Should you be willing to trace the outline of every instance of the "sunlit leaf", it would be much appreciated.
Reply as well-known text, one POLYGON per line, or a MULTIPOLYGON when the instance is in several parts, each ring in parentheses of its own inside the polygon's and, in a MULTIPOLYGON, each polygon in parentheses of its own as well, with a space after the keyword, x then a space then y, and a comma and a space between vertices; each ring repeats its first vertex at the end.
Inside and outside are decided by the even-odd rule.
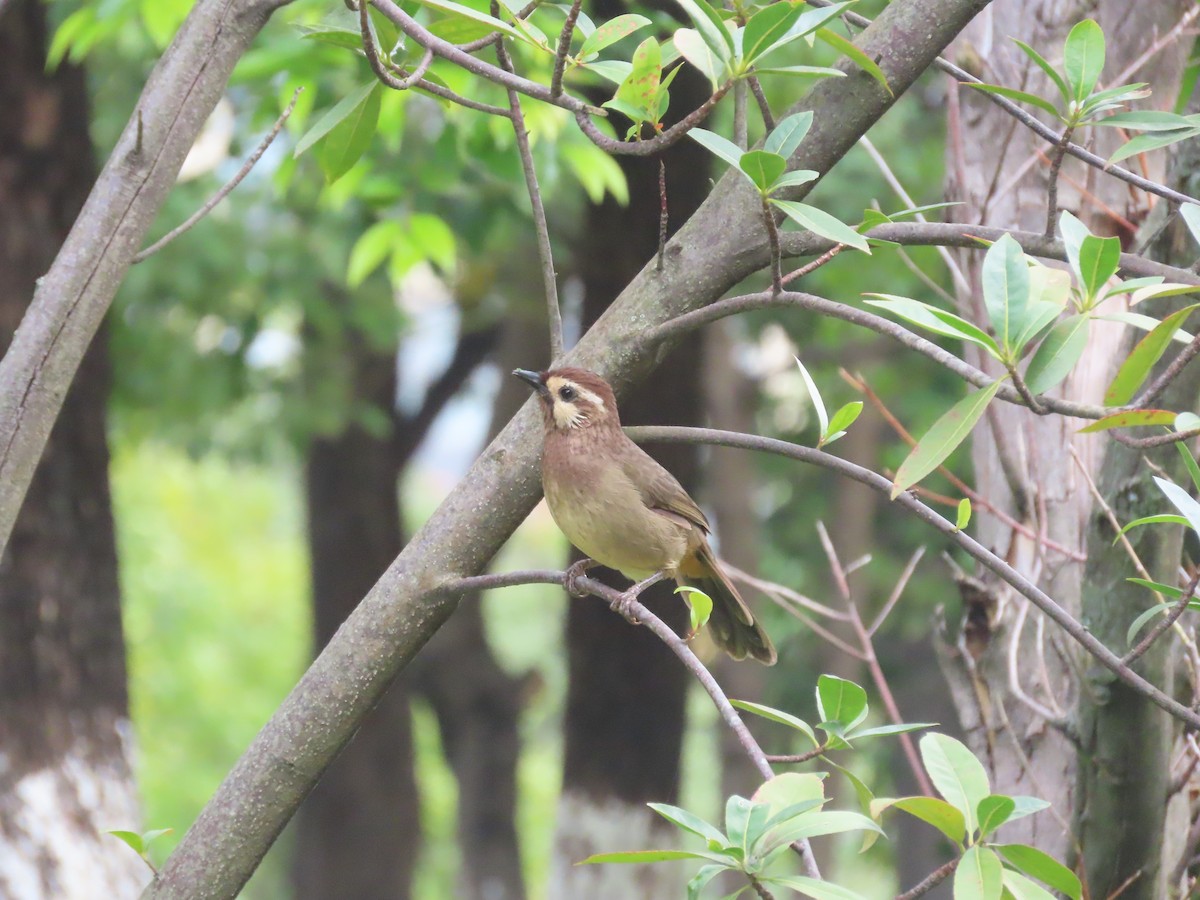
POLYGON ((966 438, 1002 384, 998 379, 986 388, 971 393, 939 418, 913 449, 897 471, 891 493, 893 499, 902 492, 918 482, 939 466, 966 438))
POLYGON ((579 58, 583 59, 594 55, 652 23, 644 16, 633 14, 626 14, 617 16, 597 27, 594 32, 586 38, 580 47, 578 53, 579 58))
POLYGON ((803 228, 828 239, 854 248, 870 254, 870 247, 865 237, 835 217, 816 207, 798 202, 773 198, 770 202, 781 210, 791 219, 803 228))
POLYGON ((1019 349, 1015 340, 1025 313, 1030 296, 1030 278, 1029 269, 1020 245, 1007 232, 989 248, 985 256, 982 269, 982 284, 984 300, 997 341, 1003 348, 1011 353, 1019 349))
POLYGON ((931 733, 923 736, 919 743, 922 760, 933 784, 946 801, 963 813, 968 834, 973 834, 979 826, 976 811, 980 801, 990 794, 987 774, 983 766, 965 744, 943 734, 931 733))
POLYGON ((1159 425, 1172 425, 1178 413, 1167 410, 1139 409, 1120 412, 1103 417, 1080 429, 1078 433, 1092 433, 1117 428, 1150 426, 1159 425))
POLYGON ((965 530, 969 523, 971 516, 971 502, 969 498, 964 497, 960 501, 957 508, 956 517, 956 523, 955 527, 957 531, 961 531, 965 530))
POLYGON ((679 807, 658 803, 647 803, 649 808, 664 818, 681 828, 705 839, 713 847, 719 847, 727 844, 726 836, 715 826, 686 810, 679 807))
POLYGON ((688 604, 690 613, 690 633, 694 635, 709 621, 713 607, 713 602, 710 596, 699 589, 688 586, 681 586, 676 588, 675 593, 684 595, 685 602, 688 604))
POLYGON ((1136 345, 1131 353, 1121 366, 1105 394, 1103 402, 1107 405, 1118 406, 1129 402, 1165 351, 1177 330, 1198 304, 1193 304, 1175 312, 1166 318, 1152 331, 1136 345))
POLYGON ((818 712, 824 722, 840 722, 847 730, 860 723, 866 716, 868 711, 868 699, 865 690, 856 683, 828 674, 823 674, 819 677, 816 692, 818 712))
POLYGON ((914 796, 905 798, 876 800, 871 805, 871 816, 877 819, 889 808, 899 809, 935 827, 957 845, 961 845, 966 838, 966 829, 965 820, 961 811, 946 801, 935 797, 914 796))
POLYGON ((1001 795, 989 795, 979 802, 977 809, 977 816, 981 838, 989 835, 1008 820, 1017 807, 1012 797, 1001 795))
POLYGON ((731 699, 730 702, 734 707, 780 724, 786 725, 801 732, 810 740, 814 747, 821 746, 814 731, 804 720, 783 711, 770 707, 748 701, 731 699))
POLYGON ((761 150, 752 150, 743 154, 739 162, 739 167, 742 171, 761 192, 767 192, 786 169, 786 160, 780 155, 761 150))
POLYGON ((1095 88, 1104 65, 1105 57, 1105 39, 1101 27, 1093 20, 1085 19, 1074 26, 1069 33, 1064 45, 1063 69, 1074 99, 1081 103, 1095 88))
POLYGON ((999 858, 993 850, 985 846, 973 845, 966 850, 954 874, 953 891, 955 900, 1001 900, 1003 889, 1003 867, 999 858))
POLYGON ((787 888, 814 900, 864 900, 863 896, 849 889, 828 881, 814 879, 806 876, 772 876, 761 879, 764 883, 774 886, 787 888))
POLYGON ((996 848, 1010 864, 1025 874, 1034 878, 1065 894, 1073 900, 1080 900, 1082 888, 1079 878, 1067 867, 1037 848, 1019 844, 996 845, 996 848))

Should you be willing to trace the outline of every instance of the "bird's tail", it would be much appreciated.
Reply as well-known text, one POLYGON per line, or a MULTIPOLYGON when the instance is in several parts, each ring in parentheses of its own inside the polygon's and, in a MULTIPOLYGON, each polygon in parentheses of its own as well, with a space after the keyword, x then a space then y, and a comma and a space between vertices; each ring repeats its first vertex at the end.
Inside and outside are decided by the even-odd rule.
POLYGON ((755 619, 751 611, 719 564, 707 543, 702 543, 692 556, 686 559, 680 569, 681 581, 706 593, 714 601, 709 623, 710 630, 716 644, 735 659, 740 660, 749 655, 766 665, 773 665, 778 657, 770 639, 755 619))

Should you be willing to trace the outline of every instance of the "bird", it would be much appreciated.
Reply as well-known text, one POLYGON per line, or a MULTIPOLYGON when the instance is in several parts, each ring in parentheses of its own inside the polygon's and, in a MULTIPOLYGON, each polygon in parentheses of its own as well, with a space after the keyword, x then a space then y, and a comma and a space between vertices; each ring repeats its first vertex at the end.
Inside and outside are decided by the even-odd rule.
POLYGON ((571 567, 565 584, 574 593, 573 580, 596 564, 619 571, 636 584, 624 596, 629 597, 664 577, 702 591, 714 601, 708 624, 715 643, 736 660, 751 657, 769 666, 778 658, 771 641, 719 563, 707 539, 712 528, 705 515, 675 477, 638 446, 622 431, 614 391, 601 376, 581 368, 565 367, 539 371, 516 369, 512 374, 528 383, 539 401, 544 425, 543 490, 551 515, 568 540, 588 558, 571 567))

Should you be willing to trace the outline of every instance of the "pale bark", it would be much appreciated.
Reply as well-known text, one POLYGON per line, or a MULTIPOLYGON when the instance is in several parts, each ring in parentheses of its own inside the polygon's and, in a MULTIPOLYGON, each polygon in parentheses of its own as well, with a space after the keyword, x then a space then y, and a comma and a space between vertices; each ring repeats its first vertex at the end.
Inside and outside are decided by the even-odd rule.
MULTIPOLYGON (((987 580, 983 594, 964 590, 969 628, 945 665, 968 740, 989 769, 995 792, 1033 794, 1053 802, 1055 810, 1005 826, 1003 838, 1031 842, 1062 859, 1078 853, 1080 834, 1071 835, 1070 816, 1081 800, 1075 746, 1010 689, 1014 669, 1026 696, 1073 719, 1094 686, 1078 684, 1065 658, 1052 647, 1052 638, 1036 639, 1040 616, 1031 610, 1014 667, 1009 664, 1008 649, 1023 601, 987 580)), ((1079 423, 1056 415, 1041 417, 1017 406, 996 404, 976 431, 972 452, 977 490, 989 501, 1066 548, 1105 556, 1088 534, 1094 512, 1092 496, 1069 450, 1073 448, 1088 471, 1097 477, 1107 438, 1075 434, 1079 423)), ((1008 38, 1019 37, 1058 65, 1066 33, 1080 19, 1093 16, 1106 31, 1108 53, 1102 83, 1106 86, 1176 22, 1189 3, 1175 0, 1138 4, 1136 16, 1122 0, 1075 2, 1023 0, 991 7, 965 30, 955 48, 958 61, 971 60, 985 80, 1053 97, 1049 81, 1008 38)), ((1046 223, 1048 164, 1036 156, 1051 149, 975 92, 951 87, 951 123, 947 141, 948 199, 963 201, 954 217, 990 225, 1041 232, 1046 223)), ((981 541, 1029 576, 1074 615, 1091 616, 1083 597, 1085 566, 1023 537, 983 510, 973 524, 981 541)), ((1128 250, 1133 235, 1123 221, 1140 222, 1147 198, 1068 157, 1059 179, 1058 206, 1079 216, 1096 234, 1121 236, 1128 250)), ((1098 322, 1083 360, 1058 393, 1065 398, 1097 404, 1123 356, 1124 329, 1098 322)), ((1124 81, 1150 81, 1158 108, 1171 108, 1190 42, 1181 40, 1152 54, 1138 71, 1124 75, 1124 81)), ((960 297, 960 310, 974 321, 986 322, 979 285, 980 254, 957 256, 972 285, 972 294, 960 297)), ((1165 769, 1166 743, 1149 737, 1163 726, 1161 713, 1154 711, 1137 731, 1144 736, 1144 769, 1165 769)), ((1113 130, 1097 129, 1097 152, 1107 156, 1119 139, 1113 130)), ((1165 154, 1147 156, 1148 178, 1162 179, 1165 154)), ((999 375, 998 367, 976 354, 976 362, 999 375)), ((1093 897, 1108 893, 1091 884, 1093 897)), ((1148 857, 1138 864, 1157 867, 1148 857)))

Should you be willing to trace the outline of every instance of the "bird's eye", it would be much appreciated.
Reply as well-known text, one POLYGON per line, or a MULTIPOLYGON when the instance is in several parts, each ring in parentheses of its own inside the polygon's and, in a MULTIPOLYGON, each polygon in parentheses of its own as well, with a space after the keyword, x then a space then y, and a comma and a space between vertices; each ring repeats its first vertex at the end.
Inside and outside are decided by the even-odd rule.
POLYGON ((559 391, 559 396, 564 402, 569 402, 576 398, 576 392, 574 388, 570 386, 563 386, 559 391))

